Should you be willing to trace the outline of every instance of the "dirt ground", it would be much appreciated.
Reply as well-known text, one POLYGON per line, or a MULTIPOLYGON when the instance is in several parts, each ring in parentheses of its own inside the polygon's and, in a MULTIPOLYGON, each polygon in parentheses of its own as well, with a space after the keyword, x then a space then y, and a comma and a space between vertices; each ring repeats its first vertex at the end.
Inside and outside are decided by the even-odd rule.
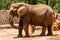
MULTIPOLYGON (((18 33, 18 29, 10 28, 6 29, 8 28, 4 28, 0 29, 0 40, 60 40, 60 30, 58 31, 53 31, 53 34, 55 35, 51 36, 35 36, 38 35, 41 33, 41 29, 39 30, 35 30, 35 32, 33 33, 30 32, 30 36, 32 37, 25 37, 26 38, 22 37, 21 38, 17 37, 18 33)), ((24 29, 22 33, 24 37, 25 34, 24 31, 24 29)), ((47 35, 47 32, 46 33, 47 35)))

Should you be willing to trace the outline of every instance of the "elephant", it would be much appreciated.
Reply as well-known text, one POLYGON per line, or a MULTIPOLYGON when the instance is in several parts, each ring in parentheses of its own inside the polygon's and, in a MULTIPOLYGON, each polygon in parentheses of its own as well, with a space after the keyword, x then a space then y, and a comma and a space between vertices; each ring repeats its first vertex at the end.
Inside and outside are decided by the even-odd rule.
MULTIPOLYGON (((45 35, 46 27, 48 28, 48 32, 47 35, 53 35, 51 27, 52 26, 52 22, 55 17, 53 16, 55 16, 54 13, 53 9, 49 6, 44 4, 40 4, 32 5, 25 3, 20 3, 22 2, 18 3, 15 3, 11 4, 10 11, 10 15, 12 16, 16 16, 15 15, 20 18, 19 23, 19 32, 18 37, 22 37, 22 29, 24 28, 26 34, 25 37, 29 37, 30 36, 28 30, 28 25, 30 24, 31 25, 38 26, 42 26, 43 28, 42 27, 42 31, 40 35, 40 36, 44 36, 45 35), (11 12, 12 12, 12 13, 11 14, 11 12)), ((13 17, 11 17, 11 18, 12 18, 13 17)))

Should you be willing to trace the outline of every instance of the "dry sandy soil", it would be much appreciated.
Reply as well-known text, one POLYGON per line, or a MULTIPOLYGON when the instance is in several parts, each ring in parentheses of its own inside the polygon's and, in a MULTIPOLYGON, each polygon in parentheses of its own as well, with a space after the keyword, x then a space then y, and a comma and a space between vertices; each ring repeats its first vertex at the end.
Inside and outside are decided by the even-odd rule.
MULTIPOLYGON (((0 40, 60 40, 60 30, 58 31, 53 31, 53 34, 55 35, 51 36, 37 36, 35 35, 39 35, 41 33, 41 29, 39 30, 35 30, 35 32, 33 33, 30 32, 30 36, 35 36, 35 37, 20 37, 22 38, 17 37, 18 33, 18 29, 11 28, 7 29, 8 28, 3 28, 1 29, 0 30, 0 40)), ((23 32, 23 36, 25 35, 24 30, 23 32)), ((47 33, 47 32, 46 31, 46 33, 47 33)))

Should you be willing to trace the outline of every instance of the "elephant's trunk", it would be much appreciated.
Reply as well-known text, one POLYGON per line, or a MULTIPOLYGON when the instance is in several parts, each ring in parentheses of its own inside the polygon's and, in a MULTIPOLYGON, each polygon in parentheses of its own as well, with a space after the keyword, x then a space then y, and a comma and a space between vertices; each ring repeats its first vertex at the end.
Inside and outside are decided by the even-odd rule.
POLYGON ((18 28, 20 27, 16 27, 13 23, 13 16, 10 16, 9 18, 9 22, 12 27, 13 28, 19 29, 18 28))

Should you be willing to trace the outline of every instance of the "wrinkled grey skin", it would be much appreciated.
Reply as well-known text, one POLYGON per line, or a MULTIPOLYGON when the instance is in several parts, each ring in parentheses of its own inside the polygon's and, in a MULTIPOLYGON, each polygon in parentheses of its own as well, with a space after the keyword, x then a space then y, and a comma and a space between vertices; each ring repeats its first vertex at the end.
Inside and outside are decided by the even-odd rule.
MULTIPOLYGON (((31 24, 29 25, 39 26, 43 26, 42 31, 40 35, 44 36, 45 35, 46 27, 48 28, 48 32, 47 35, 52 35, 51 24, 52 26, 52 21, 54 17, 54 12, 51 8, 51 7, 48 6, 43 4, 31 5, 24 3, 15 3, 11 5, 10 10, 10 15, 15 16, 15 15, 19 17, 20 17, 19 26, 19 35, 17 36, 22 37, 22 32, 23 26, 26 34, 25 36, 27 37, 30 36, 28 30, 28 25, 31 24), (13 10, 14 13, 12 13, 13 10)), ((11 18, 13 18, 12 16, 11 18)))

